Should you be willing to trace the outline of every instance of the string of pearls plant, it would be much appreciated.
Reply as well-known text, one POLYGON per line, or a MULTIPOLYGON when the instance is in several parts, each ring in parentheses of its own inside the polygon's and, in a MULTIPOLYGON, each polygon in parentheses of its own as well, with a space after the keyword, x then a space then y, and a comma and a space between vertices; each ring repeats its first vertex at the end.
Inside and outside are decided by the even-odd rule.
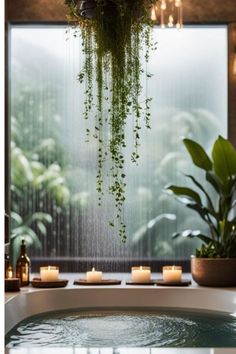
POLYGON ((124 152, 126 147, 126 124, 129 119, 133 119, 133 149, 130 160, 136 164, 139 158, 140 134, 142 120, 144 120, 146 128, 150 129, 150 104, 151 98, 147 97, 141 101, 142 88, 141 79, 144 73, 148 78, 152 76, 143 68, 141 61, 141 50, 145 50, 145 59, 148 63, 150 51, 157 47, 152 38, 153 21, 151 19, 151 8, 157 2, 153 0, 89 0, 85 1, 67 0, 65 2, 68 8, 68 21, 75 30, 74 35, 81 34, 84 59, 84 65, 78 76, 79 83, 85 83, 84 118, 94 120, 93 131, 87 127, 86 132, 88 138, 91 134, 98 142, 97 168, 97 190, 99 194, 99 206, 101 204, 104 193, 104 179, 108 177, 109 182, 108 191, 114 198, 114 216, 108 223, 116 229, 122 242, 126 242, 127 236, 123 213, 123 208, 125 200, 126 180, 126 175, 124 170, 125 158, 124 152), (110 167, 105 170, 105 165, 110 167))

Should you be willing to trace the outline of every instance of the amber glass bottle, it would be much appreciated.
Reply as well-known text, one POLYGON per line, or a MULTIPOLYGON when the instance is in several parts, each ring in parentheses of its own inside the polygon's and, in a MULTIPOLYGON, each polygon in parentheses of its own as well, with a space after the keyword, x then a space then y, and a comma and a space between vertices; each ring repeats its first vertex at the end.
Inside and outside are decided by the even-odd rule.
POLYGON ((17 261, 16 266, 16 277, 21 279, 21 286, 25 286, 29 285, 30 275, 30 260, 26 253, 26 247, 25 242, 26 241, 22 240, 20 252, 20 255, 17 261))

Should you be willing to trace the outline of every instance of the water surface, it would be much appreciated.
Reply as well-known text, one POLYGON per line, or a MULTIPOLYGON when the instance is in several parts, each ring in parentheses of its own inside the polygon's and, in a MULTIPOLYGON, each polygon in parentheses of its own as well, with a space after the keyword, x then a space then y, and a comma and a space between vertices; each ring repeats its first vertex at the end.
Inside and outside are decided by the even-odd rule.
POLYGON ((74 310, 68 311, 52 312, 26 319, 13 328, 6 337, 6 345, 8 348, 21 346, 22 347, 64 347, 68 346, 89 347, 190 347, 236 347, 236 318, 229 316, 192 312, 171 311, 167 310, 143 311, 86 311, 74 310))

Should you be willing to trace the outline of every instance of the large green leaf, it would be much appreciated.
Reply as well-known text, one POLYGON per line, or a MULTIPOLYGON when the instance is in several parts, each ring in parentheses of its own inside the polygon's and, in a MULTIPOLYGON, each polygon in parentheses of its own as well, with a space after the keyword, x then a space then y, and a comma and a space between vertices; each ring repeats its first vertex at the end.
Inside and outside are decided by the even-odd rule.
POLYGON ((50 214, 42 212, 36 212, 31 216, 30 220, 31 222, 41 220, 39 221, 50 223, 52 222, 52 216, 50 214))
POLYGON ((185 230, 181 232, 177 232, 172 235, 172 238, 176 238, 180 236, 184 237, 193 238, 197 238, 206 243, 207 244, 208 244, 213 241, 210 237, 201 233, 200 231, 196 230, 185 230))
POLYGON ((18 227, 15 227, 11 232, 11 238, 14 239, 16 237, 20 236, 24 234, 27 234, 28 230, 28 226, 22 225, 18 227))
POLYGON ((212 152, 212 156, 214 164, 214 172, 227 187, 231 181, 230 180, 235 174, 236 176, 236 151, 232 144, 226 139, 222 138, 224 137, 219 136, 217 140, 215 141, 212 152))
POLYGON ((186 174, 185 176, 191 179, 194 184, 203 192, 206 197, 209 211, 210 211, 212 215, 216 218, 218 217, 218 215, 214 208, 213 202, 212 201, 209 195, 205 189, 192 175, 188 175, 186 174))
POLYGON ((46 226, 40 221, 37 221, 37 226, 40 231, 42 235, 46 236, 47 232, 46 226))
POLYGON ((209 215, 210 213, 209 209, 206 208, 201 205, 197 204, 198 203, 192 204, 194 203, 192 203, 186 204, 187 207, 197 212, 202 219, 203 220, 207 223, 210 229, 211 233, 211 234, 215 235, 212 237, 218 237, 219 235, 219 233, 215 225, 211 219, 209 215))
POLYGON ((206 174, 206 179, 212 186, 219 195, 224 188, 222 187, 224 187, 221 181, 213 172, 207 171, 206 174))
POLYGON ((32 181, 32 178, 33 176, 31 168, 30 163, 26 156, 21 149, 12 144, 11 153, 12 166, 14 167, 13 172, 12 170, 13 174, 17 175, 17 178, 23 178, 27 180, 28 182, 32 181))
POLYGON ((186 187, 181 187, 173 185, 168 185, 164 187, 166 188, 165 189, 174 193, 175 195, 180 196, 185 196, 189 199, 194 201, 199 204, 201 204, 201 199, 198 193, 191 189, 186 187))
POLYGON ((208 171, 212 170, 213 165, 211 160, 205 151, 202 147, 202 146, 195 142, 195 141, 188 139, 184 138, 186 139, 183 139, 183 142, 189 153, 191 157, 194 164, 198 167, 206 171, 208 171))
POLYGON ((11 221, 14 221, 15 222, 17 226, 21 224, 22 224, 23 220, 21 216, 15 212, 13 210, 11 213, 11 221))
POLYGON ((132 239, 132 244, 136 244, 142 240, 144 238, 148 236, 151 236, 156 237, 156 233, 154 232, 151 233, 148 231, 153 230, 154 230, 156 226, 162 222, 163 220, 167 220, 172 221, 176 220, 176 215, 174 214, 164 213, 166 214, 161 214, 154 218, 148 221, 149 222, 143 225, 133 234, 132 239))

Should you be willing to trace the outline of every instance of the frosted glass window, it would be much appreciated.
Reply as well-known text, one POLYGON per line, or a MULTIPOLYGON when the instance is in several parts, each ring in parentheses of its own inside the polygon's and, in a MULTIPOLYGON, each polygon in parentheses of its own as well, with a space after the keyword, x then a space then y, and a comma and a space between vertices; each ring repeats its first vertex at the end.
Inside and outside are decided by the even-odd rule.
POLYGON ((187 228, 204 230, 204 225, 195 215, 163 192, 163 187, 168 183, 186 184, 186 180, 182 173, 188 171, 201 177, 201 172, 192 166, 181 141, 182 137, 187 137, 197 140, 209 151, 215 138, 220 134, 226 137, 227 131, 227 31, 226 26, 211 26, 185 27, 181 32, 174 29, 162 30, 154 28, 154 36, 158 43, 158 50, 151 55, 148 71, 154 74, 147 87, 148 96, 153 97, 152 107, 151 130, 142 132, 139 166, 135 166, 129 161, 126 166, 127 184, 127 198, 125 206, 125 216, 129 239, 127 245, 121 245, 113 230, 108 225, 110 205, 109 197, 104 199, 102 207, 98 207, 96 188, 96 145, 93 141, 85 144, 85 133, 86 125, 83 119, 83 89, 75 79, 81 67, 81 41, 66 34, 66 26, 12 26, 10 45, 10 99, 12 151, 11 155, 12 185, 12 232, 18 225, 30 227, 24 230, 28 240, 34 239, 34 244, 31 250, 31 257, 78 257, 88 259, 142 258, 149 259, 189 258, 196 245, 192 241, 180 239, 173 241, 171 237, 172 233, 187 228), (176 220, 158 219, 163 213, 176 214, 176 220))

